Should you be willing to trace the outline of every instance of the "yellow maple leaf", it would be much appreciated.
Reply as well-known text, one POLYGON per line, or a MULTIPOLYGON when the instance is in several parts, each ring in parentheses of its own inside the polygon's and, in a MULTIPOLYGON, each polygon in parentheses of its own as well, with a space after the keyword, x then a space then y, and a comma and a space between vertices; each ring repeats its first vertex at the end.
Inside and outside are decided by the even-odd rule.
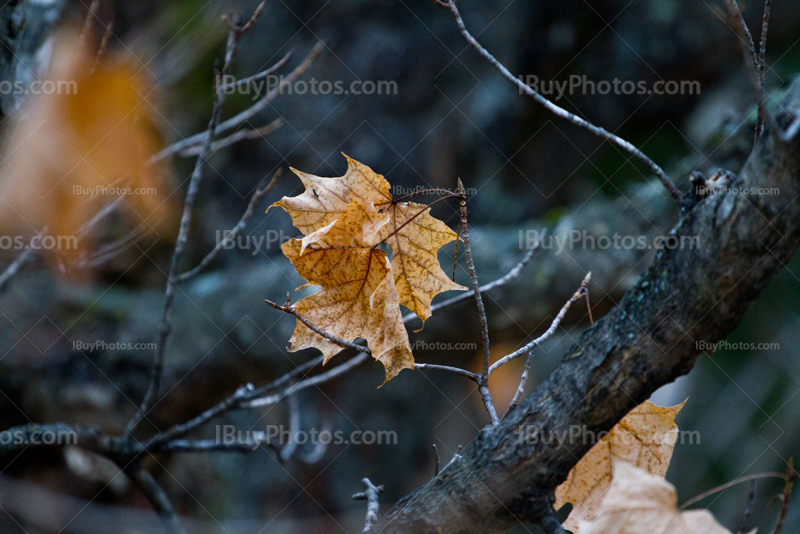
MULTIPOLYGON (((318 292, 299 301, 295 306, 296 310, 314 325, 336 337, 349 341, 359 337, 366 340, 375 358, 384 364, 387 382, 405 368, 413 368, 413 357, 399 307, 400 302, 393 280, 391 264, 386 253, 375 246, 381 229, 389 222, 389 214, 377 212, 373 204, 359 199, 349 203, 344 213, 331 223, 300 239, 294 239, 284 244, 282 249, 302 277, 312 284, 322 286, 318 292)), ((341 350, 340 346, 314 332, 298 320, 291 342, 291 351, 314 347, 322 351, 326 361, 341 350)))
POLYGON ((682 512, 677 509, 677 501, 675 487, 660 476, 652 474, 621 460, 615 460, 613 468, 613 481, 596 513, 594 521, 581 521, 578 531, 582 534, 669 534, 673 533, 692 534, 731 534, 730 531, 721 526, 707 510, 694 510, 682 512))
POLYGON ((424 323, 431 315, 430 307, 433 297, 439 293, 450 290, 465 290, 466 288, 451 281, 439 265, 437 254, 442 246, 457 239, 457 235, 441 221, 430 215, 428 206, 415 203, 393 201, 388 181, 367 166, 345 155, 348 162, 347 172, 341 177, 327 178, 315 176, 292 169, 300 178, 306 189, 302 194, 295 197, 285 197, 272 205, 282 207, 291 217, 294 225, 306 236, 330 224, 342 215, 352 200, 372 202, 377 210, 388 214, 390 218, 378 240, 387 242, 391 246, 394 281, 401 304, 416 314, 424 323))
POLYGON ((416 314, 424 323, 431 315, 430 309, 432 298, 439 293, 450 290, 463 290, 467 288, 452 281, 441 268, 437 256, 438 250, 444 245, 456 239, 456 234, 440 220, 430 215, 430 208, 424 204, 400 202, 390 204, 384 208, 390 215, 390 222, 382 229, 381 239, 389 243, 393 252, 392 263, 397 291, 400 297, 400 303, 416 314))
POLYGON ((583 534, 579 526, 579 521, 589 521, 594 519, 604 497, 613 483, 614 461, 621 460, 652 474, 663 478, 667 472, 678 434, 675 418, 685 403, 671 407, 660 407, 646 400, 622 419, 608 434, 598 441, 572 470, 566 481, 557 488, 555 508, 559 509, 568 502, 573 504, 572 512, 564 523, 564 528, 583 534))
POLYGON ((348 162, 348 170, 342 177, 326 178, 308 174, 293 168, 290 168, 300 179, 306 189, 303 193, 295 197, 284 197, 270 207, 280 206, 291 216, 293 225, 306 235, 330 224, 344 213, 351 200, 358 199, 373 203, 377 207, 391 202, 390 185, 382 175, 378 175, 368 167, 343 154, 348 162))

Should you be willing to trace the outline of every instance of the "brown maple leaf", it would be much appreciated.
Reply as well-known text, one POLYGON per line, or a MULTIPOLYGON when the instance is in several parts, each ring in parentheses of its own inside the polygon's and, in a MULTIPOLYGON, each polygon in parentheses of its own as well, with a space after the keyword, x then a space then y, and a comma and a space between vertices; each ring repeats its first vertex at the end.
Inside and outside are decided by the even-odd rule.
POLYGON ((595 519, 590 522, 581 521, 578 532, 582 534, 669 534, 673 533, 694 534, 731 534, 730 531, 721 526, 708 510, 694 510, 682 512, 677 509, 675 487, 660 476, 652 474, 623 461, 615 460, 613 468, 613 482, 597 510, 595 519))
POLYGON ((667 472, 679 431, 674 420, 685 403, 671 407, 660 407, 646 400, 622 419, 609 433, 596 443, 571 471, 566 481, 557 488, 555 508, 558 509, 568 502, 574 505, 563 527, 580 534, 579 521, 589 521, 594 519, 604 497, 613 483, 613 461, 621 460, 663 478, 667 472))
MULTIPOLYGON (((349 203, 344 213, 331 223, 300 239, 294 239, 284 244, 282 249, 302 277, 312 284, 321 286, 320 291, 299 301, 295 306, 296 310, 314 325, 336 337, 349 341, 359 337, 366 340, 375 358, 384 364, 387 382, 405 368, 413 368, 413 357, 399 307, 400 302, 392 274, 392 266, 386 253, 376 246, 381 229, 389 222, 389 214, 378 212, 372 204, 359 199, 349 203)), ((340 346, 314 332, 298 320, 291 342, 291 351, 314 347, 322 351, 326 361, 341 350, 340 346)))
POLYGON ((378 238, 392 247, 392 264, 395 283, 401 304, 416 314, 424 323, 431 315, 430 307, 433 297, 439 293, 450 290, 466 290, 464 286, 452 282, 440 267, 437 254, 442 246, 456 239, 457 235, 441 221, 430 215, 428 206, 421 204, 395 201, 392 197, 388 181, 368 167, 345 155, 348 162, 347 172, 341 177, 327 178, 311 175, 292 169, 300 178, 306 189, 304 193, 295 197, 285 197, 272 205, 281 207, 291 215, 293 223, 305 236, 330 224, 342 215, 351 201, 357 199, 373 203, 377 211, 389 214, 390 220, 378 238))

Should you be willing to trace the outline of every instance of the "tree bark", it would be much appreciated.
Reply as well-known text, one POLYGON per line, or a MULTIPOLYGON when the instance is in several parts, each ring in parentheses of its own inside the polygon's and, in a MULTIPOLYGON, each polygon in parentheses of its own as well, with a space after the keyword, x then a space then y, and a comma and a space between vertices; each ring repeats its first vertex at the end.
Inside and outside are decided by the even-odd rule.
MULTIPOLYGON (((670 235, 680 238, 700 237, 700 248, 684 247, 658 251, 653 263, 626 293, 622 301, 578 339, 549 378, 498 425, 485 427, 457 461, 423 486, 397 503, 370 532, 393 533, 475 533, 502 532, 519 521, 540 522, 552 513, 553 492, 592 445, 588 440, 525 440, 531 429, 537 428, 540 436, 578 426, 592 432, 608 431, 634 407, 648 398, 656 389, 689 372, 702 353, 698 341, 713 343, 725 339, 777 271, 790 260, 800 243, 800 142, 780 143, 771 135, 763 137, 734 183, 741 188, 779 188, 779 195, 766 195, 720 192, 687 208, 670 235)), ((792 109, 800 100, 797 88, 790 91, 783 109, 792 109)), ((785 127, 787 117, 778 117, 785 127)))

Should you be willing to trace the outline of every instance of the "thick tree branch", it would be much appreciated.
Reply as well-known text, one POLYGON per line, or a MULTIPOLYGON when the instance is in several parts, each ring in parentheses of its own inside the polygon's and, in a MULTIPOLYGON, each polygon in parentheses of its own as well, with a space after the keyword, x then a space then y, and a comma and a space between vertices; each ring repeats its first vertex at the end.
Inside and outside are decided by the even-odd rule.
MULTIPOLYGON (((529 442, 520 438, 531 424, 545 433, 581 425, 588 432, 608 431, 633 408, 648 398, 656 389, 689 372, 703 352, 700 342, 713 343, 726 338, 778 270, 790 260, 800 243, 800 143, 778 143, 768 130, 749 158, 735 184, 755 191, 761 187, 779 188, 780 195, 733 194, 722 190, 691 207, 670 234, 677 239, 700 238, 700 247, 682 246, 658 251, 652 265, 627 292, 621 302, 579 338, 550 377, 499 424, 484 428, 462 456, 435 478, 396 504, 371 531, 384 533, 473 532, 500 532, 522 520, 540 522, 554 490, 592 445, 582 441, 557 443, 529 442)), ((787 110, 800 102, 798 89, 789 90, 787 110)))

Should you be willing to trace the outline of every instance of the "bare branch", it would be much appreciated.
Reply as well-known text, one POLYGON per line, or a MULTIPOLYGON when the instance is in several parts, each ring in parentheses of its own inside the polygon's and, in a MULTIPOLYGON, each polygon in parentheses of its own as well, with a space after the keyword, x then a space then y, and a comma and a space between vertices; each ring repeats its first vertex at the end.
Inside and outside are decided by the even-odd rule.
POLYGON ((332 368, 328 371, 300 381, 281 392, 270 396, 241 403, 242 408, 253 408, 267 406, 276 404, 287 396, 303 389, 321 384, 349 371, 362 363, 368 359, 368 353, 364 352, 360 353, 344 363, 332 368))
POLYGON ((796 471, 794 469, 794 463, 791 457, 788 463, 783 493, 780 498, 781 502, 781 508, 778 520, 772 534, 778 534, 782 531, 785 520, 788 513, 788 509, 792 495, 794 482, 797 475, 796 471))
POLYGON ((740 477, 734 480, 710 489, 688 500, 680 505, 679 509, 683 510, 710 496, 725 490, 741 483, 759 479, 772 478, 778 478, 786 480, 786 474, 778 472, 763 472, 740 477))
POLYGON ((164 491, 148 471, 146 471, 137 461, 133 461, 122 469, 139 488, 154 508, 164 524, 168 532, 172 534, 187 534, 169 499, 164 491))
POLYGON ((267 194, 274 188, 281 176, 281 169, 278 169, 269 183, 264 187, 259 187, 252 196, 250 201, 245 211, 237 224, 215 247, 196 267, 178 276, 178 282, 184 282, 194 277, 212 262, 219 252, 235 239, 243 231, 254 211, 255 207, 259 200, 267 194))
MULTIPOLYGON (((745 67, 756 95, 759 114, 769 126, 779 140, 787 142, 793 139, 797 132, 794 128, 794 133, 784 132, 777 124, 767 108, 767 97, 760 71, 764 68, 748 28, 736 0, 726 0, 726 6, 730 15, 734 19, 739 35, 740 45, 744 58, 745 67)), ((761 133, 757 136, 760 140, 761 133)))
POLYGON ((473 288, 473 294, 477 304, 483 347, 483 364, 478 384, 482 399, 493 424, 500 423, 488 387, 490 351, 488 323, 472 255, 467 217, 466 198, 465 190, 462 181, 458 178, 458 192, 461 197, 460 206, 460 227, 462 231, 464 249, 467 265, 473 288))
POLYGON ((433 450, 434 456, 434 477, 438 476, 440 469, 440 459, 438 449, 435 443, 431 445, 433 450))
POLYGON ((446 371, 451 372, 465 376, 469 378, 477 383, 480 381, 480 374, 475 373, 459 368, 449 366, 432 364, 420 363, 415 363, 415 370, 419 370, 430 369, 446 371))
POLYGON ((378 514, 379 506, 378 497, 383 491, 383 486, 374 486, 368 478, 363 478, 362 482, 367 489, 363 492, 355 494, 351 497, 355 500, 368 500, 368 507, 363 532, 369 531, 374 524, 378 522, 378 514))
POLYGON ((368 355, 372 355, 372 350, 365 346, 353 343, 337 337, 321 329, 310 322, 289 303, 282 306, 265 299, 268 305, 274 308, 294 316, 302 323, 317 334, 335 343, 343 348, 349 348, 368 355))
POLYGON ((676 201, 680 203, 682 199, 682 195, 675 184, 660 166, 629 142, 602 128, 595 125, 556 105, 517 78, 473 37, 466 28, 463 20, 454 0, 449 0, 445 2, 440 0, 439 4, 450 9, 461 33, 470 45, 474 47, 482 57, 488 61, 509 81, 552 113, 605 139, 629 153, 647 165, 657 176, 662 184, 676 201))
POLYGON ((517 407, 524 393, 525 388, 533 358, 533 349, 528 354, 528 355, 524 369, 521 378, 520 382, 514 396, 508 406, 502 417, 505 418, 507 414, 517 407))
MULTIPOLYGON (((765 56, 770 16, 772 0, 765 0, 762 21, 761 35, 758 52, 759 63, 758 64, 759 83, 761 88, 765 88, 765 66, 766 68, 765 56)), ((758 110, 758 114, 755 132, 755 144, 759 141, 760 137, 763 132, 764 126, 764 115, 767 110, 759 106, 758 110)))
POLYGON ((159 447, 158 452, 174 452, 189 453, 220 452, 245 453, 255 452, 260 449, 263 445, 267 445, 275 451, 279 453, 279 449, 267 441, 265 436, 258 433, 253 433, 252 439, 243 440, 235 440, 231 442, 227 442, 216 439, 192 440, 185 440, 179 439, 168 442, 159 447))
MULTIPOLYGON (((126 427, 125 437, 129 438, 136 426, 147 413, 151 403, 158 395, 163 370, 165 345, 171 331, 171 310, 178 281, 179 271, 191 224, 194 205, 205 165, 210 153, 213 140, 215 136, 225 100, 225 93, 215 87, 213 107, 207 130, 204 134, 203 144, 193 170, 184 204, 179 232, 170 267, 165 294, 165 299, 159 326, 159 335, 155 351, 150 384, 138 410, 134 414, 126 427)), ((221 73, 224 77, 229 73, 236 53, 239 40, 243 32, 250 27, 255 18, 251 18, 244 28, 235 21, 231 22, 228 37, 224 62, 221 73)), ((254 16, 256 18, 263 6, 259 5, 254 16)))
MULTIPOLYGON (((296 451, 293 456, 294 459, 301 462, 309 465, 313 465, 321 460, 328 448, 328 442, 324 440, 318 440, 312 450, 308 452, 296 451)), ((326 422, 323 424, 321 432, 330 432, 331 429, 329 424, 326 422)))
POLYGON ((591 278, 591 272, 588 272, 581 284, 581 286, 571 298, 567 301, 551 324, 546 332, 523 347, 514 352, 507 355, 493 364, 489 370, 489 374, 493 373, 497 369, 504 364, 518 357, 528 353, 534 348, 553 335, 563 319, 572 304, 584 296, 584 292, 591 278))
MULTIPOLYGON (((220 149, 230 146, 240 141, 248 139, 257 139, 262 138, 272 133, 284 124, 283 119, 277 118, 266 125, 259 128, 239 130, 227 137, 213 143, 210 151, 215 152, 220 149)), ((179 154, 182 157, 192 157, 198 155, 202 145, 200 144, 195 144, 180 151, 179 154)))
POLYGON ((752 513, 756 494, 756 479, 752 479, 750 482, 746 505, 742 522, 738 531, 738 534, 742 534, 749 531, 748 527, 752 513))
MULTIPOLYGON (((491 290, 505 285, 514 279, 518 277, 523 268, 528 264, 539 247, 545 236, 546 232, 542 231, 536 243, 528 251, 522 259, 504 276, 480 287, 480 292, 485 293, 491 290)), ((474 298, 474 294, 467 292, 435 304, 431 305, 431 312, 451 306, 469 299, 474 298)), ((402 317, 405 324, 419 317, 415 313, 411 312, 402 317)))
POLYGON ((293 50, 291 50, 285 54, 284 57, 272 66, 265 70, 253 75, 236 81, 231 83, 221 85, 219 90, 226 91, 247 85, 262 78, 265 78, 275 72, 282 67, 289 61, 293 54, 293 50))
POLYGON ((158 434, 146 445, 145 449, 157 448, 165 443, 186 435, 211 420, 220 417, 233 410, 240 408, 241 402, 252 399, 287 384, 292 380, 323 363, 323 356, 319 356, 299 366, 268 384, 255 389, 251 384, 239 387, 235 393, 219 403, 186 423, 176 425, 165 431, 158 434))
POLYGON ((280 451, 280 458, 284 461, 288 461, 296 451, 297 447, 297 442, 294 438, 300 430, 300 415, 299 400, 297 395, 293 394, 288 396, 289 416, 289 439, 280 451))
MULTIPOLYGON (((215 133, 222 133, 233 129, 245 123, 256 115, 278 96, 282 93, 284 89, 306 71, 325 45, 320 40, 312 49, 305 58, 302 63, 286 76, 282 78, 280 83, 250 107, 231 118, 219 123, 215 133)), ((202 132, 191 136, 175 143, 165 148, 150 159, 151 163, 171 156, 189 147, 202 142, 206 133, 202 132)))
MULTIPOLYGON (((35 256, 33 247, 31 243, 15 258, 9 266, 0 276, 0 293, 2 293, 10 279, 14 277, 26 263, 30 262, 35 256)), ((40 239, 45 236, 46 228, 38 233, 39 240, 40 239)))

